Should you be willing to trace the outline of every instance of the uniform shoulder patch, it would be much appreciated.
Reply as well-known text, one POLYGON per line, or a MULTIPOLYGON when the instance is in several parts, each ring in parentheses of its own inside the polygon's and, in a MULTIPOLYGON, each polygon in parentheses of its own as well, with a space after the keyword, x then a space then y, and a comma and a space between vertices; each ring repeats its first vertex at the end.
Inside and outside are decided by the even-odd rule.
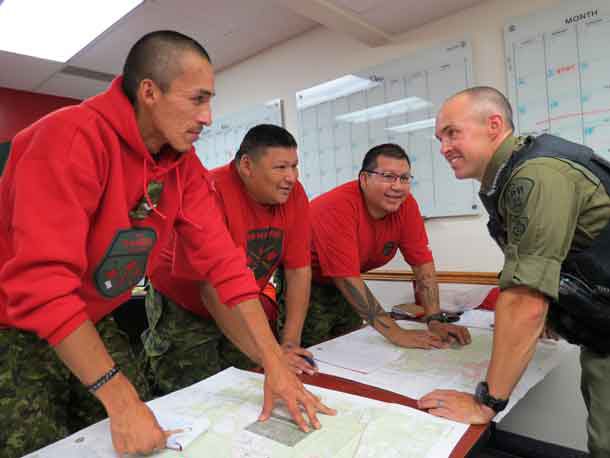
POLYGON ((527 217, 514 217, 516 218, 511 218, 509 228, 512 243, 519 243, 521 240, 527 228, 529 220, 527 217))
POLYGON ((504 191, 504 202, 507 211, 513 215, 520 215, 525 208, 535 183, 531 178, 522 177, 518 177, 511 180, 504 191))

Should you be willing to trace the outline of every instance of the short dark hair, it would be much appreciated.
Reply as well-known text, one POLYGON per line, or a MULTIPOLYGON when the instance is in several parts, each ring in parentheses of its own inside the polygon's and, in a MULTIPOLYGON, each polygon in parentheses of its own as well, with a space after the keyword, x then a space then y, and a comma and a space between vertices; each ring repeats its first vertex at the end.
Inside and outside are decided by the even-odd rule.
POLYGON ((270 124, 260 124, 251 128, 246 134, 235 156, 235 160, 239 161, 242 156, 246 154, 254 159, 258 159, 265 153, 267 148, 272 147, 297 148, 297 143, 292 134, 282 127, 270 124))
POLYGON ((448 98, 450 100, 462 95, 465 95, 469 97, 473 100, 475 109, 481 112, 481 115, 487 116, 491 110, 497 110, 502 114, 511 130, 514 130, 513 111, 509 101, 504 94, 495 88, 488 86, 476 86, 461 91, 448 98))
POLYGON ((411 166, 411 162, 405 150, 400 145, 391 143, 387 143, 378 145, 370 149, 366 154, 363 160, 362 166, 360 173, 368 170, 372 170, 377 167, 377 158, 380 156, 384 156, 407 161, 408 165, 411 166))
POLYGON ((184 53, 188 51, 196 53, 211 63, 210 56, 202 45, 195 40, 179 32, 167 30, 161 30, 148 33, 139 39, 130 50, 124 64, 123 73, 122 89, 134 107, 137 101, 137 93, 140 82, 145 79, 152 79, 164 92, 168 90, 173 80, 182 73, 182 69, 180 60, 184 53))

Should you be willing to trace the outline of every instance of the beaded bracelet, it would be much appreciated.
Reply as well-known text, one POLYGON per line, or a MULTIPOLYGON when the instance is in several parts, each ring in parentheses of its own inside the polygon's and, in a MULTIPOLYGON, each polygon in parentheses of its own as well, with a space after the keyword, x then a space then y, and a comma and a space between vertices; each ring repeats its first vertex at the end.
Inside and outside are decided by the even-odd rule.
POLYGON ((118 365, 114 365, 109 371, 104 374, 96 381, 92 384, 86 386, 87 390, 92 393, 94 393, 98 390, 105 384, 113 378, 119 371, 118 365))

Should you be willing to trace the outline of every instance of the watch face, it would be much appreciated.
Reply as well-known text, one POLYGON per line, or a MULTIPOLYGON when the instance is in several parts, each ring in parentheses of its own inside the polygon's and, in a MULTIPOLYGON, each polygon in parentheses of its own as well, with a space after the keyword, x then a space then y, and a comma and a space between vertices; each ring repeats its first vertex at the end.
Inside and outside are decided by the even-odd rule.
POLYGON ((481 403, 485 403, 485 398, 487 397, 488 393, 488 387, 487 383, 483 382, 479 382, 476 387, 475 392, 475 398, 481 403))
POLYGON ((475 398, 478 402, 491 408, 497 413, 501 411, 507 406, 508 400, 497 399, 489 395, 489 388, 487 382, 480 382, 477 386, 475 390, 475 398))

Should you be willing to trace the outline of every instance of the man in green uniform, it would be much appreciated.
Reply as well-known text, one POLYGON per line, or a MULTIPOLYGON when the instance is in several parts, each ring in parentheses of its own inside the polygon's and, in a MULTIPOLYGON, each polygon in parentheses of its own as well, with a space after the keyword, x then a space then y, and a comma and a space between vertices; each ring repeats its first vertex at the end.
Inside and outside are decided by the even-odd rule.
POLYGON ((458 179, 473 178, 481 181, 480 196, 490 215, 489 230, 504 252, 505 261, 500 280, 501 293, 497 302, 492 355, 485 382, 480 383, 474 395, 455 391, 436 390, 420 399, 419 405, 436 415, 468 423, 487 423, 504 407, 513 389, 534 353, 537 340, 547 323, 568 340, 581 345, 582 391, 588 411, 588 445, 592 458, 610 457, 610 364, 607 320, 610 315, 610 298, 608 294, 610 219, 610 165, 587 148, 550 135, 523 138, 513 136, 512 110, 506 98, 494 88, 478 87, 460 92, 446 101, 437 116, 436 135, 441 143, 441 150, 458 179))

